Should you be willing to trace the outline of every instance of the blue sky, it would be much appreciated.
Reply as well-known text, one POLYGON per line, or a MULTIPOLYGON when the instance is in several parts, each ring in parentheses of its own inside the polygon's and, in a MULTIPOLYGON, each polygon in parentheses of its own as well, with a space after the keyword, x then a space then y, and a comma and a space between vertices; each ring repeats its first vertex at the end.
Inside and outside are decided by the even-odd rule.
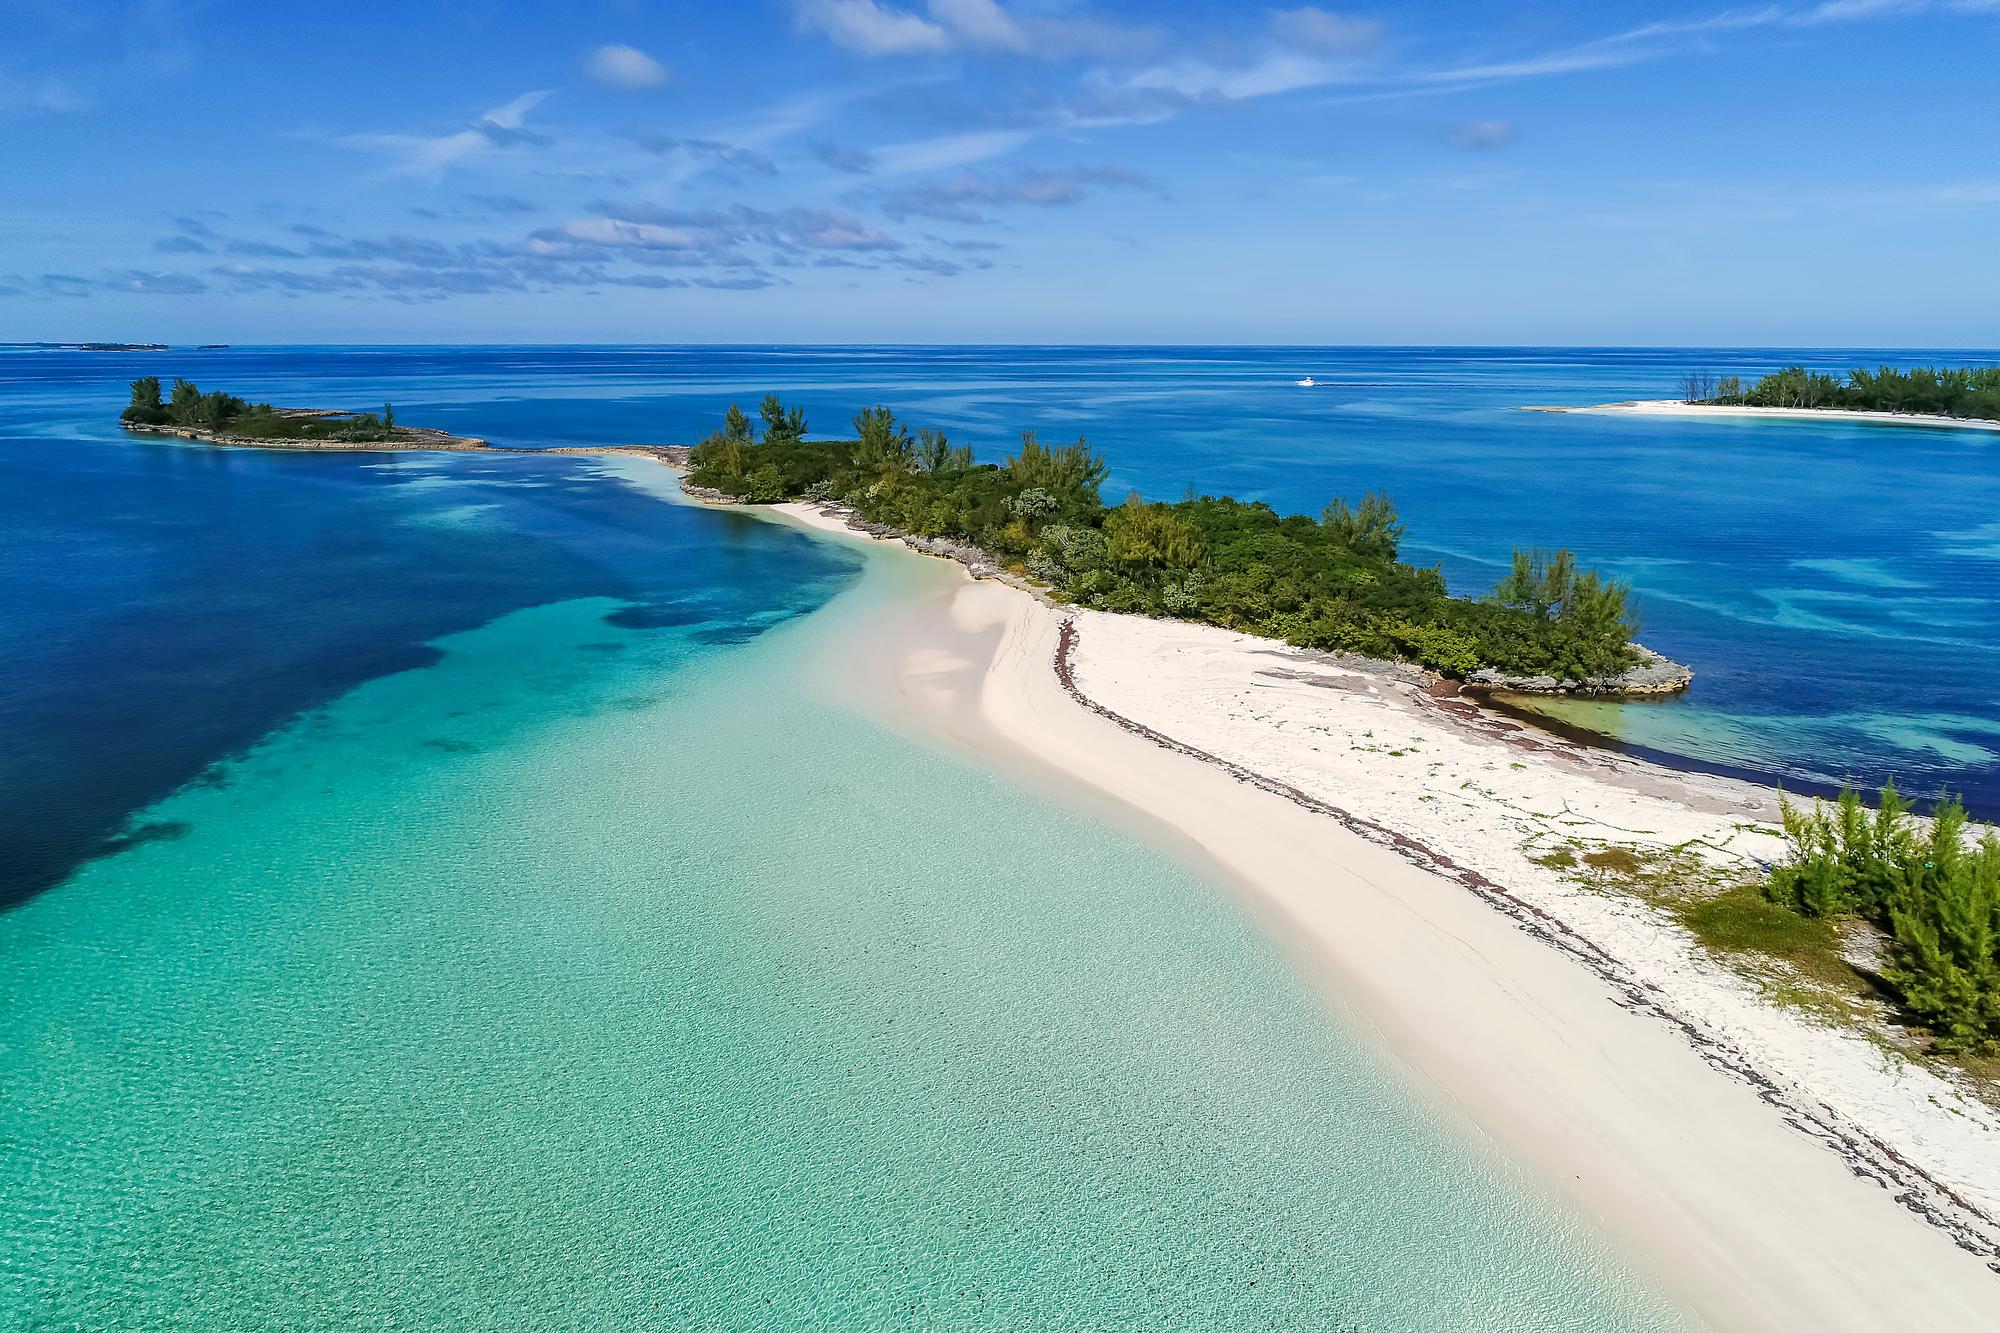
POLYGON ((563 7, 495 2, 0 3, 0 167, 10 185, 0 219, 0 339, 281 342, 679 341, 1631 343, 1994 346, 2000 303, 1999 0, 1837 0, 1728 8, 1612 4, 1338 6, 1106 0, 577 0, 563 7))

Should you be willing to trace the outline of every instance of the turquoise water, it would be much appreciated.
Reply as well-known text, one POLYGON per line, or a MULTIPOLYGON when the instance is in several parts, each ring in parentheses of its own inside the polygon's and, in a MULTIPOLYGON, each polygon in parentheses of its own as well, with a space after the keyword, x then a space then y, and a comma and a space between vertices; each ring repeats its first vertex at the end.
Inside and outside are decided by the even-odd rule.
POLYGON ((1439 565, 1459 591, 1489 590, 1516 545, 1565 546, 1635 585, 1648 643, 1697 669, 1694 690, 1671 703, 1571 711, 1571 719, 1674 763, 1720 768, 1805 789, 1896 780, 1913 793, 1961 792, 1976 814, 2000 813, 2000 434, 1819 422, 1613 418, 1519 412, 1522 405, 1673 396, 1683 371, 1753 374, 1797 360, 1830 371, 1877 364, 1994 363, 1994 349, 1703 348, 774 347, 239 348, 152 354, 0 353, 0 446, 23 420, 67 438, 104 438, 132 374, 179 373, 280 402, 364 406, 392 398, 404 416, 521 446, 691 440, 714 427, 724 404, 776 391, 803 405, 817 431, 842 431, 860 406, 884 402, 998 459, 1029 426, 1058 441, 1084 432, 1113 464, 1109 491, 1176 497, 1188 487, 1266 500, 1282 510, 1317 512, 1330 496, 1383 488, 1397 499, 1408 525, 1407 554, 1439 565))
MULTIPOLYGON (((0 917, 0 1326, 11 1329, 728 1328, 1652 1329, 1679 1325, 1574 1213, 1439 1119, 1325 1012, 1240 911, 1166 856, 839 705, 813 681, 816 645, 841 632, 842 604, 802 617, 774 591, 768 617, 746 601, 729 620, 652 614, 631 597, 579 594, 512 608, 437 640, 425 659, 345 688, 136 816, 152 830, 0 917)), ((644 501, 667 531, 694 525, 750 565, 794 549, 795 534, 655 500, 628 481, 581 473, 614 504, 644 501)), ((851 560, 813 598, 897 596, 908 567, 878 556, 859 583, 851 560)), ((439 521, 463 500, 436 486, 439 521)))

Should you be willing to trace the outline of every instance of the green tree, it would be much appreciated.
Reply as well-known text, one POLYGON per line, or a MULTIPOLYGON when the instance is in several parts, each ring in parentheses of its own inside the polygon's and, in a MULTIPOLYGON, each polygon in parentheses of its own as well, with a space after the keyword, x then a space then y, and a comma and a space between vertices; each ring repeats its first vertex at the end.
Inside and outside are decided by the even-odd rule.
POLYGON ((1124 504, 1104 516, 1105 549, 1108 560, 1131 569, 1186 571, 1194 568, 1202 561, 1203 549, 1198 532, 1171 505, 1146 503, 1134 492, 1124 504))
POLYGON ((194 383, 184 378, 176 378, 168 402, 167 409, 173 421, 179 425, 192 427, 200 424, 202 409, 203 395, 194 383))
POLYGON ((1494 596, 1501 605, 1526 610, 1542 620, 1548 620, 1568 597, 1576 575, 1574 555, 1568 550, 1549 552, 1517 548, 1513 551, 1511 570, 1496 586, 1494 596))
POLYGON ((783 480, 775 464, 765 463, 751 472, 747 480, 749 484, 746 498, 755 503, 775 503, 785 498, 783 480))
POLYGON ((1893 785, 1888 785, 1872 817, 1854 792, 1846 790, 1831 808, 1817 801, 1809 814, 1785 803, 1782 818, 1789 849, 1787 861, 1773 869, 1765 889, 1771 900, 1808 916, 1828 917, 1857 913, 1889 934, 1889 959, 1882 976, 1894 987, 1908 1012, 1933 1030, 1942 1049, 1980 1052, 2000 1050, 2000 841, 1989 828, 1976 846, 1968 846, 1968 825, 1963 805, 1950 800, 1937 808, 1926 831, 1920 831, 1893 785))
POLYGON ((763 398, 759 410, 764 427, 764 442, 770 445, 796 444, 802 441, 807 431, 807 421, 802 407, 785 408, 777 394, 772 392, 763 398))
POLYGON ((1050 448, 1040 444, 1033 430, 1023 430, 1020 451, 1007 459, 1003 466, 1011 482, 1022 489, 1039 488, 1054 496, 1063 513, 1071 513, 1094 509, 1100 505, 1099 488, 1107 472, 1103 459, 1092 453, 1082 436, 1072 445, 1050 448))
POLYGON ((748 417, 737 404, 731 403, 726 410, 722 434, 726 439, 743 444, 751 443, 754 439, 753 429, 748 417))
POLYGON ((1910 1011, 1930 1026, 1944 1049, 1983 1052, 2000 1051, 2000 843, 1990 829, 1976 849, 1964 846, 1966 819, 1962 805, 1955 801, 1938 808, 1920 854, 1902 858, 1889 904, 1888 923, 1895 944, 1884 976, 1897 988, 1910 1011))
POLYGON ((967 471, 972 465, 972 455, 969 446, 951 446, 944 431, 921 427, 917 432, 915 451, 916 462, 921 471, 936 476, 967 471))
POLYGON ((1404 531, 1393 502, 1384 494, 1370 491, 1354 508, 1342 497, 1334 498, 1323 511, 1321 520, 1328 533, 1355 553, 1371 559, 1395 561, 1404 531))
POLYGON ((131 382, 131 395, 129 405, 121 412, 121 420, 138 424, 162 424, 172 419, 161 399, 160 382, 158 376, 146 376, 131 382))
POLYGON ((872 476, 908 473, 914 460, 911 435, 886 405, 862 409, 853 420, 858 443, 854 455, 857 470, 872 476))

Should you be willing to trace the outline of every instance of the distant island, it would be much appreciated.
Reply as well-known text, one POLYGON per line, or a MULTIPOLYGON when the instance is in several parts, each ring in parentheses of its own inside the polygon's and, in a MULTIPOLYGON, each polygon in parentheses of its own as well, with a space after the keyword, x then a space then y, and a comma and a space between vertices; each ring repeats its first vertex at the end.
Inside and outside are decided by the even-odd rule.
POLYGON ((1920 368, 1906 371, 1885 366, 1873 371, 1858 368, 1843 376, 1822 373, 1795 365, 1761 377, 1746 388, 1740 377, 1692 372, 1681 377, 1679 398, 1600 404, 1583 407, 1539 406, 1524 410, 1563 413, 1631 413, 1651 415, 1708 415, 1800 418, 1841 414, 1856 420, 1885 424, 2000 431, 2000 367, 1920 368))
POLYGON ((1855 369, 1842 377, 1794 366, 1763 376, 1746 389, 1738 376, 1715 377, 1695 372, 1682 377, 1682 402, 1689 405, 1736 406, 1887 413, 2000 421, 2000 367, 1920 368, 1907 371, 1885 366, 1873 371, 1855 369))
POLYGON ((1207 623, 1308 648, 1413 663, 1477 689, 1657 697, 1686 689, 1693 673, 1632 641, 1637 622, 1626 584, 1579 566, 1571 551, 1515 550, 1509 574, 1484 598, 1452 597, 1441 571, 1399 561, 1403 525, 1386 495, 1331 500, 1319 517, 1279 514, 1266 503, 1192 494, 1176 503, 1147 503, 1135 492, 1113 507, 1099 499, 1107 464, 1083 442, 1049 448, 1024 431, 1020 451, 1000 464, 980 464, 938 430, 906 428, 886 406, 858 414, 852 440, 809 440, 804 412, 768 395, 760 408, 762 431, 733 403, 721 429, 691 448, 633 445, 537 450, 496 449, 480 439, 397 424, 391 403, 379 413, 274 407, 178 379, 164 396, 158 376, 135 379, 120 422, 128 429, 224 445, 289 449, 427 450, 645 455, 685 471, 684 486, 698 496, 752 505, 797 500, 842 503, 878 530, 980 570, 1008 570, 1077 605, 1207 623))
POLYGON ((694 492, 752 505, 797 499, 842 502, 865 520, 943 555, 1022 574, 1077 605, 1208 623, 1305 647, 1412 662, 1472 685, 1539 692, 1666 695, 1685 688, 1692 673, 1632 643, 1636 623, 1625 584, 1580 567, 1570 552, 1515 551, 1510 574, 1482 599, 1451 596, 1440 569, 1416 567, 1397 559, 1404 528, 1386 495, 1333 500, 1319 517, 1280 514, 1265 503, 1191 494, 1175 503, 1146 502, 1136 493, 1109 507, 1099 497, 1108 467, 1083 441, 1051 448, 1024 431, 1019 451, 999 464, 980 464, 938 430, 906 428, 886 406, 859 413, 851 440, 809 440, 803 411, 770 395, 760 407, 762 436, 741 408, 730 405, 722 429, 692 448, 687 484, 694 492))
POLYGON ((23 343, 0 343, 0 347, 21 348, 35 350, 68 350, 98 352, 150 351, 165 351, 170 349, 167 344, 107 342, 57 343, 49 342, 27 342, 23 343))
POLYGON ((392 404, 385 403, 380 413, 314 408, 288 408, 253 402, 219 391, 202 392, 193 382, 179 378, 163 401, 159 377, 147 376, 130 382, 131 397, 119 420, 128 431, 169 436, 219 446, 285 450, 434 451, 647 457, 677 469, 685 469, 690 451, 686 446, 636 445, 568 446, 537 449, 496 446, 479 437, 455 435, 438 429, 398 424, 392 404))
POLYGON ((167 434, 214 443, 299 448, 360 448, 485 449, 484 440, 396 424, 393 404, 385 403, 380 413, 298 408, 275 408, 268 403, 254 403, 219 390, 204 392, 186 378, 177 379, 163 400, 161 381, 156 375, 132 380, 130 401, 119 418, 128 430, 167 434))

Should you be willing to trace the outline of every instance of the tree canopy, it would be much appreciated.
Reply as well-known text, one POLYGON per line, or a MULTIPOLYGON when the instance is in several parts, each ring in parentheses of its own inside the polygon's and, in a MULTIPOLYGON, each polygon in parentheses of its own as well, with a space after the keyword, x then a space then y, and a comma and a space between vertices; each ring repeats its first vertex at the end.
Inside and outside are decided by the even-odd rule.
POLYGON ((1746 389, 1735 375, 1714 382, 1712 394, 1705 377, 1686 377, 1683 391, 1689 400, 1715 404, 1841 410, 1867 410, 2000 420, 2000 367, 1900 369, 1884 366, 1876 370, 1856 369, 1841 378, 1794 365, 1760 378, 1746 389))
POLYGON ((1370 492, 1358 502, 1332 499, 1318 520, 1223 496, 1190 495, 1176 502, 1150 502, 1135 494, 1108 508, 1100 498, 1108 467, 1085 441, 1045 446, 1031 430, 1000 464, 981 464, 937 430, 912 430, 884 405, 859 412, 851 440, 805 440, 803 414, 766 398, 762 439, 752 437, 742 413, 732 407, 720 429, 692 450, 689 482, 755 503, 797 497, 842 499, 868 519, 918 536, 953 538, 976 546, 1077 604, 1206 622, 1316 648, 1411 660, 1461 678, 1487 666, 1519 675, 1547 674, 1577 681, 1614 675, 1635 663, 1627 586, 1580 569, 1569 552, 1516 554, 1516 573, 1486 598, 1452 597, 1441 572, 1398 560, 1404 528, 1390 498, 1370 492))
POLYGON ((1847 790, 1831 808, 1817 801, 1809 813, 1787 804, 1782 811, 1790 858, 1771 873, 1765 891, 1773 901, 1809 917, 1860 916, 1884 931, 1889 939, 1889 956, 1882 976, 1894 988, 1908 1013, 1931 1030, 1942 1049, 1980 1054, 2000 1053, 2000 839, 1990 827, 1974 842, 1962 803, 1950 800, 1937 808, 1927 829, 1911 817, 1907 804, 1892 784, 1884 787, 1877 810, 1869 813, 1855 793, 1847 790))
POLYGON ((135 426, 176 426, 253 439, 323 439, 336 442, 372 442, 392 440, 397 437, 393 405, 385 402, 381 415, 373 413, 322 415, 279 411, 267 403, 253 403, 221 391, 204 392, 186 378, 177 378, 164 401, 158 376, 146 376, 131 382, 130 402, 121 414, 121 420, 135 426))

